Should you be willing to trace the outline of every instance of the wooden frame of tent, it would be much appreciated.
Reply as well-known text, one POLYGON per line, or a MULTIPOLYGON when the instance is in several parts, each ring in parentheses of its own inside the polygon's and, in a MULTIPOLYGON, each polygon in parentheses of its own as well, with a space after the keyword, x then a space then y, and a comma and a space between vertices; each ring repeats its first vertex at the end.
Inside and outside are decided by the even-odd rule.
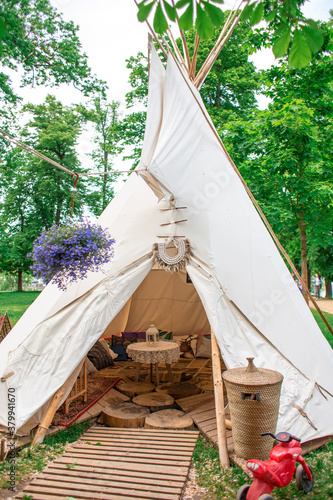
MULTIPOLYGON (((197 57, 200 40, 196 32, 194 51, 191 60, 184 33, 180 30, 184 56, 179 49, 169 28, 168 35, 173 51, 165 39, 157 36, 148 21, 146 21, 152 36, 166 58, 169 53, 193 83, 195 87, 199 90, 222 49, 232 33, 240 19, 239 7, 243 4, 248 5, 248 0, 242 0, 236 9, 231 11, 215 45, 200 69, 196 73, 197 57)), ((218 443, 221 463, 222 467, 226 467, 230 464, 226 442, 226 432, 223 393, 223 384, 221 374, 220 353, 215 336, 212 333, 212 354, 214 389, 218 434, 218 443)), ((203 111, 204 116, 241 182, 278 249, 287 261, 290 267, 298 278, 302 285, 305 293, 313 303, 332 335, 333 331, 316 302, 311 296, 305 283, 278 239, 259 206, 255 198, 243 179, 236 166, 227 152, 221 139, 203 111)), ((67 381, 55 394, 33 440, 33 445, 42 442, 47 429, 51 422, 58 405, 66 390, 67 381)), ((197 98, 189 87, 195 100, 197 98)))
POLYGON ((0 342, 3 340, 10 331, 12 329, 10 321, 8 315, 7 310, 4 315, 0 315, 0 342))

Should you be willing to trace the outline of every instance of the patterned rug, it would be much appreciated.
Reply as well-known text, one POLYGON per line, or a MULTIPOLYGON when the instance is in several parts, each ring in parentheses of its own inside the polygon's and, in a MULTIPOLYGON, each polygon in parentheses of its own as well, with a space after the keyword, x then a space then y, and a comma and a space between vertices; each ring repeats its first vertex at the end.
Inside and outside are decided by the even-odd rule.
POLYGON ((94 374, 88 375, 87 392, 87 402, 83 402, 83 398, 79 398, 77 401, 73 401, 70 406, 69 412, 65 414, 63 412, 63 405, 59 408, 53 420, 53 425, 67 427, 73 424, 79 417, 96 403, 114 387, 122 379, 118 377, 111 378, 109 377, 102 377, 94 374))

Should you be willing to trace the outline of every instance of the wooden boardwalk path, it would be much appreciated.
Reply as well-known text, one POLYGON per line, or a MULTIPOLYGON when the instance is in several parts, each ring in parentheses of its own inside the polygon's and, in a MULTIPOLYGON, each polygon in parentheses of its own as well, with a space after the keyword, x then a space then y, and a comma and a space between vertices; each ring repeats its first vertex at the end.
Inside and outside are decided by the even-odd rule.
MULTIPOLYGON (((202 434, 209 440, 216 444, 217 444, 217 429, 214 393, 203 393, 198 395, 177 400, 177 403, 181 408, 185 412, 190 416, 191 416, 194 422, 202 434)), ((231 430, 227 429, 227 444, 229 453, 233 452, 234 448, 234 444, 231 430)), ((226 409, 226 418, 230 420, 230 414, 226 409)))
POLYGON ((94 426, 90 429, 60 457, 48 465, 46 469, 32 480, 15 498, 22 498, 26 495, 32 495, 34 500, 48 500, 65 499, 72 496, 76 499, 97 500, 179 500, 186 481, 194 449, 199 433, 195 431, 182 431, 139 429, 125 429, 94 426))

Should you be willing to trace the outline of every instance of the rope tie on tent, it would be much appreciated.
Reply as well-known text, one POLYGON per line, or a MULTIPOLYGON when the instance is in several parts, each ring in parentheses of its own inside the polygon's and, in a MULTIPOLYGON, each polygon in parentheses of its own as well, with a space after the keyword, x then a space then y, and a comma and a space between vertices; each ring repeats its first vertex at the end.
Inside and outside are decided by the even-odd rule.
POLYGON ((178 271, 187 264, 188 264, 190 259, 191 253, 190 242, 186 239, 178 239, 171 237, 172 238, 161 243, 155 243, 153 246, 153 257, 159 268, 162 268, 171 272, 178 271), (177 250, 177 254, 173 256, 168 255, 167 248, 171 241, 177 250))
POLYGON ((333 395, 328 391, 320 385, 317 383, 315 384, 321 394, 326 400, 329 399, 325 396, 324 392, 326 392, 329 396, 333 397, 333 395))
POLYGON ((306 412, 299 406, 295 404, 293 404, 293 408, 296 408, 303 417, 306 418, 306 419, 313 429, 317 431, 318 429, 309 418, 306 412))
MULTIPOLYGON (((29 146, 20 141, 13 137, 3 130, 0 129, 0 136, 4 139, 19 147, 23 150, 39 158, 71 175, 71 177, 78 175, 77 173, 72 171, 53 160, 29 146)), ((118 174, 133 173, 137 173, 142 170, 138 169, 139 170, 126 170, 99 172, 84 172, 79 175, 82 176, 94 176, 101 175, 118 174)))
MULTIPOLYGON (((74 181, 73 188, 73 189, 70 202, 69 207, 70 216, 72 217, 73 215, 75 199, 75 197, 77 189, 77 185, 80 175, 76 172, 71 175, 72 179, 75 175, 76 177, 74 181)), ((82 206, 82 202, 80 196, 79 199, 82 206)))

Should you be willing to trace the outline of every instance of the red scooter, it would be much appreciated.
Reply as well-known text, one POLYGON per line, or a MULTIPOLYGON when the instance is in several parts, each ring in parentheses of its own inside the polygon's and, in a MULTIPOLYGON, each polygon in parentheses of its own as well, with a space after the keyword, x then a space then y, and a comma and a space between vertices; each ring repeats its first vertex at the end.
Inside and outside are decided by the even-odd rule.
POLYGON ((311 468, 306 464, 304 459, 301 455, 300 439, 286 432, 282 432, 275 435, 269 432, 263 432, 261 436, 269 435, 279 442, 270 452, 270 459, 264 462, 258 459, 254 459, 247 461, 246 466, 253 473, 254 479, 252 485, 244 485, 237 491, 236 500, 275 500, 271 493, 275 487, 281 488, 289 484, 295 472, 296 482, 298 489, 307 493, 313 490, 313 477, 311 468), (296 470, 296 462, 300 463, 296 470))

